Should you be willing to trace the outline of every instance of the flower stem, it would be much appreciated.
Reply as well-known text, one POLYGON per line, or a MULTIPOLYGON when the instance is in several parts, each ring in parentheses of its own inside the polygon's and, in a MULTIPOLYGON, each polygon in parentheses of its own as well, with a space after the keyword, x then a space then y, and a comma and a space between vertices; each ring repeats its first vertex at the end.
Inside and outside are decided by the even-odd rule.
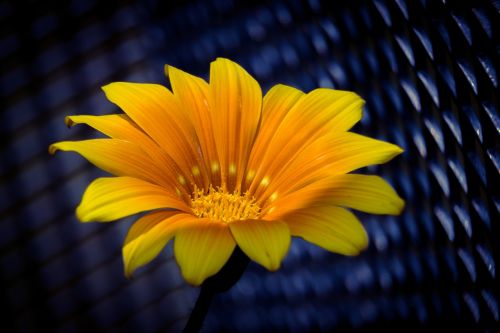
POLYGON ((194 333, 200 331, 212 300, 217 292, 219 293, 227 291, 238 281, 244 272, 250 260, 237 246, 228 261, 218 273, 208 279, 202 284, 199 296, 191 313, 183 332, 186 333, 194 333))

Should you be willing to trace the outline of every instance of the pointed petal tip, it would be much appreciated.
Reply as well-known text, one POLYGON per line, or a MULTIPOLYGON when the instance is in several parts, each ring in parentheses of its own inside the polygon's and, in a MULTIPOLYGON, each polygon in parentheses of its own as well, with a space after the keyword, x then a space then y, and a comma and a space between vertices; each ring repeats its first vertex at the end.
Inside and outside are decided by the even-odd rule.
POLYGON ((108 84, 101 86, 101 90, 103 90, 105 94, 109 91, 111 85, 113 85, 113 83, 108 83, 108 84))
POLYGON ((167 64, 165 64, 164 67, 164 73, 167 78, 170 79, 173 73, 173 72, 177 71, 181 71, 181 70, 171 65, 167 64))
POLYGON ((405 201, 400 197, 398 197, 399 201, 398 199, 395 204, 397 208, 397 213, 394 215, 400 215, 403 211, 406 205, 405 201))
POLYGON ((274 272, 278 271, 281 267, 281 261, 277 263, 277 265, 266 266, 266 269, 270 272, 274 272))
POLYGON ((171 81, 171 85, 173 86, 176 84, 172 83, 172 79, 173 80, 175 81, 175 77, 180 78, 181 78, 181 80, 186 76, 191 76, 191 75, 184 71, 171 65, 165 63, 164 68, 164 72, 166 77, 171 81))
POLYGON ((82 204, 81 204, 77 206, 76 211, 76 216, 78 220, 82 223, 84 223, 91 222, 91 218, 90 220, 88 214, 85 214, 84 210, 83 212, 82 204))
POLYGON ((390 153, 386 162, 382 162, 385 163, 386 163, 390 161, 394 158, 403 153, 404 153, 404 149, 397 145, 387 142, 386 143, 388 146, 388 150, 390 153))
POLYGON ((116 81, 118 82, 112 82, 105 85, 101 86, 101 88, 105 94, 108 99, 109 99, 109 95, 113 93, 116 89, 117 88, 129 85, 129 84, 133 84, 130 82, 122 82, 116 81))
POLYGON ((395 146, 395 154, 396 152, 395 156, 399 155, 405 152, 405 150, 401 147, 397 145, 393 145, 395 146))
POLYGON ((345 251, 342 255, 350 257, 355 257, 360 255, 367 247, 366 245, 365 247, 361 248, 353 248, 351 252, 345 251))

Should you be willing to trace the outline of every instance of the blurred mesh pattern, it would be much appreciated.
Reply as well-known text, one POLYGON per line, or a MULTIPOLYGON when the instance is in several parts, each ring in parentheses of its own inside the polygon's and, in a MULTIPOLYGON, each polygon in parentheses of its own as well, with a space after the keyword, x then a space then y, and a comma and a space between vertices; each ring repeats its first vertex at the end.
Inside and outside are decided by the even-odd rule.
POLYGON ((105 98, 99 87, 112 81, 167 82, 162 73, 165 62, 206 78, 210 62, 220 55, 237 61, 257 78, 265 90, 280 82, 308 91, 320 86, 355 91, 367 101, 364 118, 355 131, 400 144, 406 152, 387 165, 369 169, 389 180, 408 203, 402 217, 360 216, 370 235, 370 248, 355 259, 335 255, 295 239, 281 270, 272 274, 252 263, 234 289, 214 300, 204 327, 204 332, 408 331, 435 330, 445 322, 447 329, 493 333, 499 326, 499 282, 496 268, 499 252, 499 167, 498 64, 500 24, 500 2, 491 0, 468 1, 394 0, 360 1, 286 1, 250 2, 217 0, 181 2, 127 1, 116 4, 94 1, 72 1, 63 6, 42 2, 0 2, 0 131, 1 135, 0 196, 0 301, 4 307, 2 324, 6 332, 175 332, 182 329, 199 290, 186 285, 180 276, 170 246, 131 280, 124 279, 120 248, 131 220, 106 224, 78 224, 73 212, 87 183, 102 174, 77 154, 47 155, 48 144, 60 140, 78 140, 97 135, 83 126, 68 131, 63 122, 65 114, 109 114, 117 111, 105 98))

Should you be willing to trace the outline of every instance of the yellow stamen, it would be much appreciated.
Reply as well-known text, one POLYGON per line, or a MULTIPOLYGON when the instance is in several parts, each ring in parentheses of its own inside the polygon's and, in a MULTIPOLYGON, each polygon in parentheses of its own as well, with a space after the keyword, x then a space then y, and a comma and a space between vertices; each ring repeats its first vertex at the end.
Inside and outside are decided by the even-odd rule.
POLYGON ((211 220, 227 222, 239 220, 256 219, 260 216, 260 208, 256 203, 255 198, 248 192, 242 194, 237 191, 230 193, 222 188, 214 189, 211 185, 207 193, 202 189, 195 188, 191 201, 191 206, 195 215, 201 218, 210 218, 211 220))

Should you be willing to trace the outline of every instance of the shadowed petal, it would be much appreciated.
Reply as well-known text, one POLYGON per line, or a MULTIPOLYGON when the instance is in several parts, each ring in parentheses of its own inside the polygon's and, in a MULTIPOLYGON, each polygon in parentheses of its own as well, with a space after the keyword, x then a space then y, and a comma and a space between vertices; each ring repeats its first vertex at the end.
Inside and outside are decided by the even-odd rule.
POLYGON ((174 244, 174 249, 176 260, 180 267, 183 276, 187 282, 193 285, 198 286, 207 278, 217 273, 225 264, 234 250, 236 244, 228 228, 227 224, 206 219, 198 219, 197 223, 182 229, 176 233, 174 244))
POLYGON ((197 223, 198 218, 190 214, 186 214, 175 211, 158 211, 147 214, 135 222, 129 230, 122 249, 123 258, 125 269, 125 275, 129 278, 136 269, 148 263, 156 257, 173 237, 177 230, 197 223))
POLYGON ((289 249, 291 239, 290 235, 290 231, 285 222, 279 221, 245 220, 243 221, 234 221, 229 224, 232 233, 238 245, 241 249, 249 258, 272 271, 276 271, 280 266, 282 261, 289 249))
POLYGON ((285 221, 290 229, 292 236, 298 236, 309 242, 319 246, 329 251, 345 255, 356 255, 368 245, 368 237, 366 232, 362 225, 352 213, 344 208, 332 206, 324 206, 320 207, 315 207, 294 213, 287 217, 285 221))

